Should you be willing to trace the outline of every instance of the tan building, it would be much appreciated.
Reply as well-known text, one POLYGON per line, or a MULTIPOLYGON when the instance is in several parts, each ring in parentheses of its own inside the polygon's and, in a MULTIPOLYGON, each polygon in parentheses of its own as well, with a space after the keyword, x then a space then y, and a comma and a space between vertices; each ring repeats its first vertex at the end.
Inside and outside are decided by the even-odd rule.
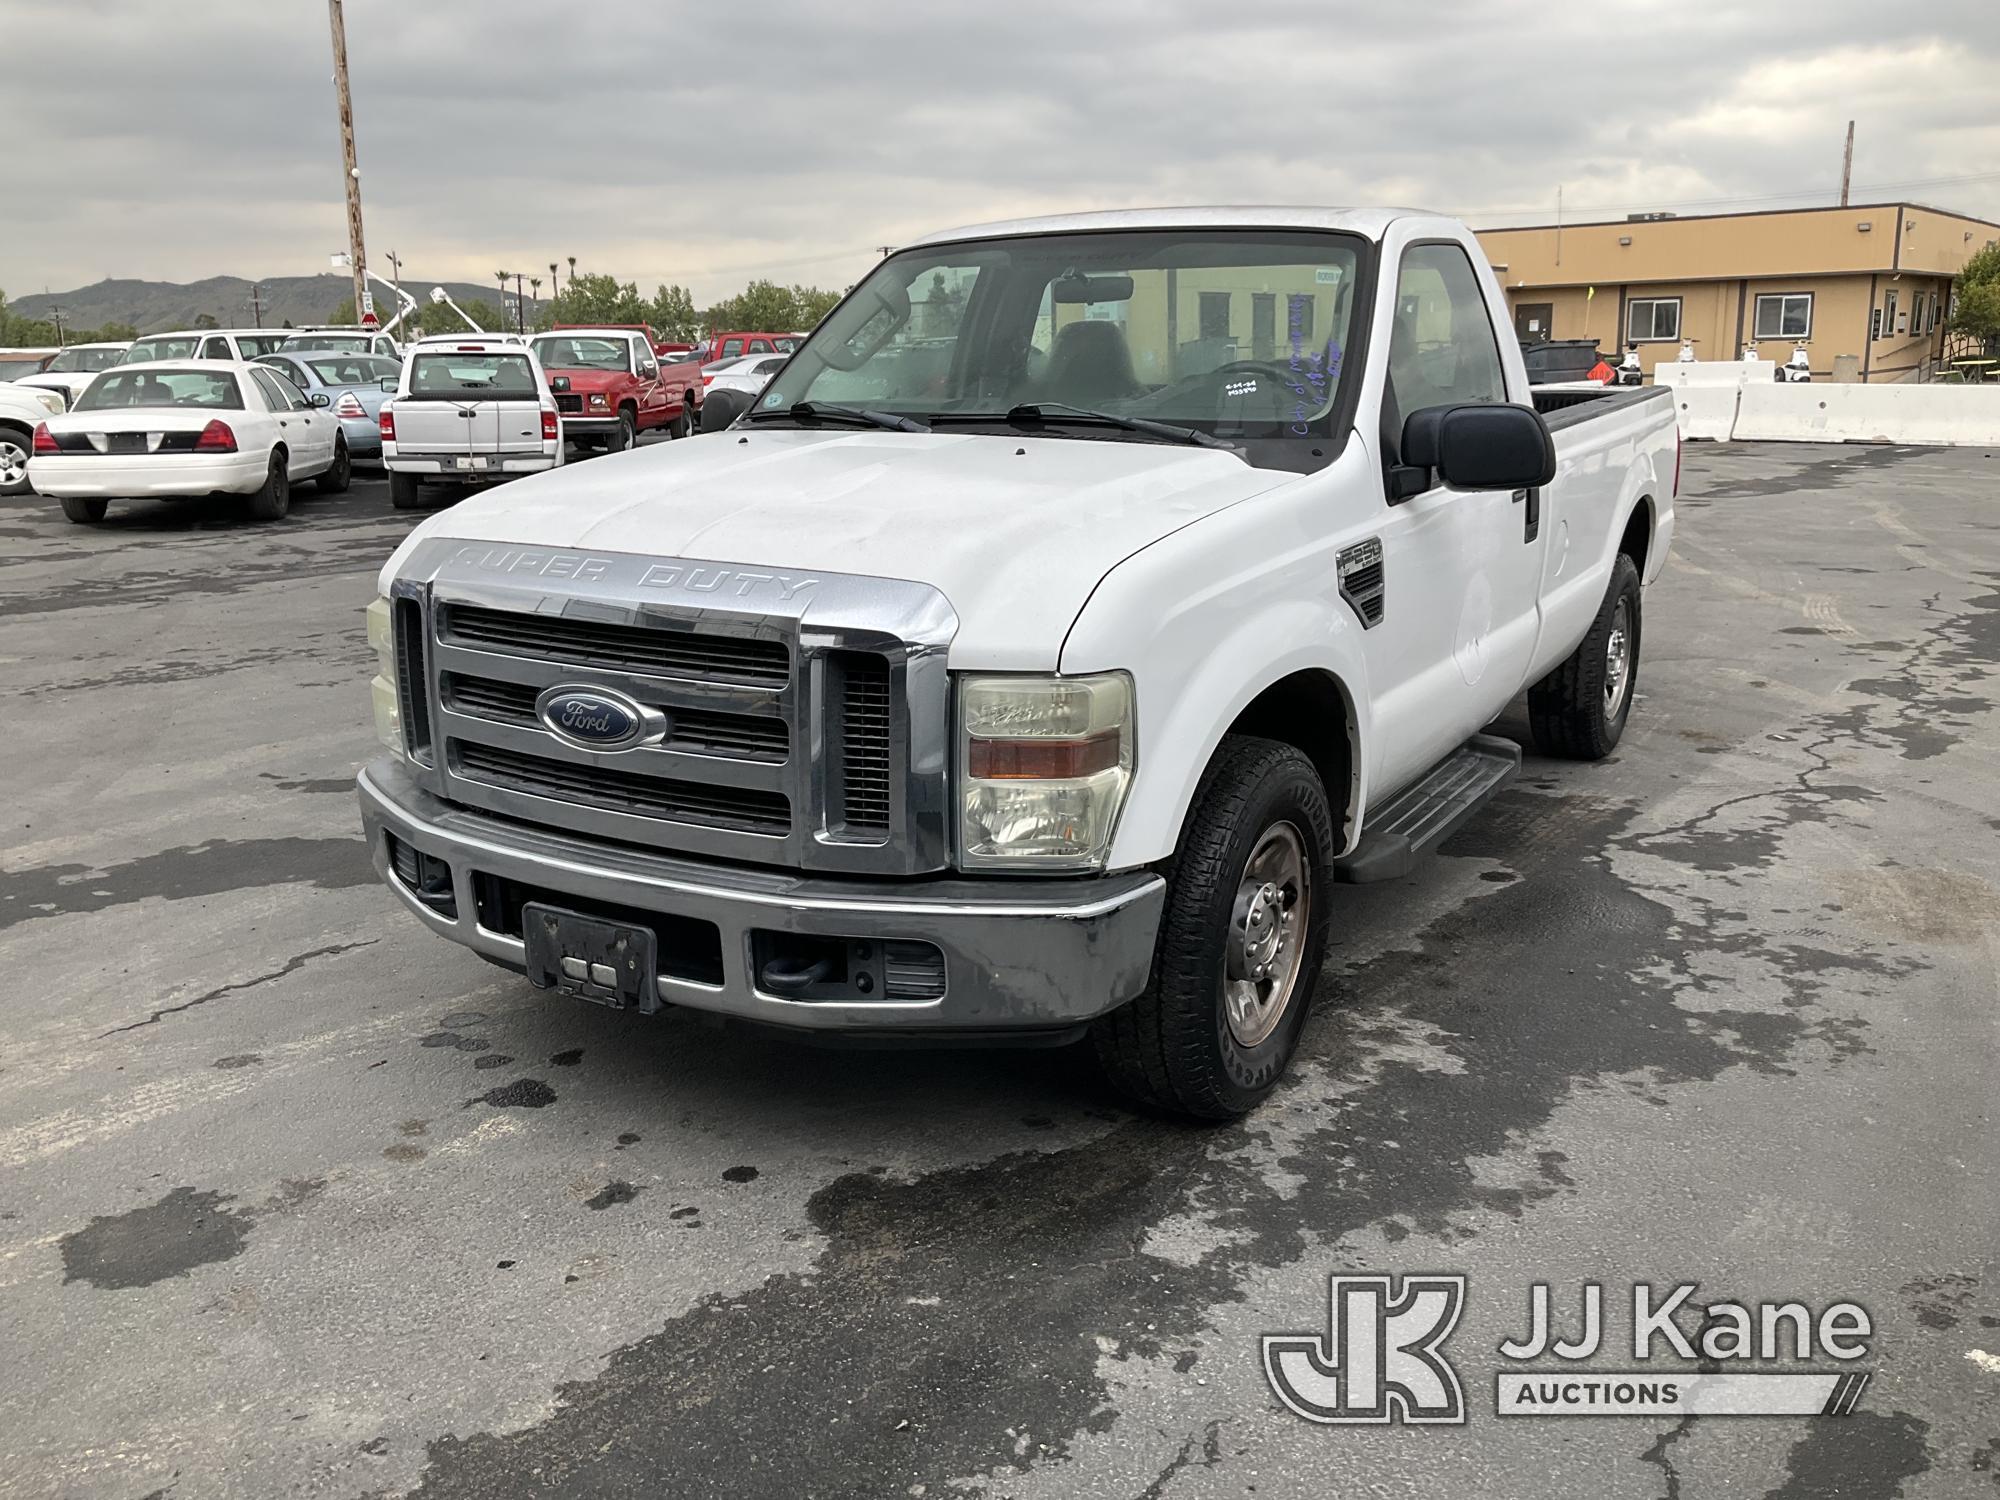
POLYGON ((2000 224, 1903 203, 1484 230, 1477 233, 1505 290, 1523 340, 1595 338, 1614 364, 1627 343, 1635 343, 1644 369, 1678 357, 1683 339, 1691 338, 1699 360, 1730 360, 1752 343, 1762 358, 1783 363, 1803 336, 1816 378, 1831 376, 1837 356, 1854 356, 1857 378, 1866 381, 1909 380, 1940 350, 1952 279, 1972 253, 2000 238, 2000 224))

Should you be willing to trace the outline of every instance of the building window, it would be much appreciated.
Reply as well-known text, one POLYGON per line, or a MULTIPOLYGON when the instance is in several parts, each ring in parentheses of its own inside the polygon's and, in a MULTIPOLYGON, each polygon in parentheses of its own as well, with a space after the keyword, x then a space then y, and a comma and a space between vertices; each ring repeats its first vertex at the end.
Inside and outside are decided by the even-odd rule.
POLYGON ((1680 339, 1681 298, 1635 299, 1627 305, 1627 342, 1670 341, 1680 339))
POLYGON ((1230 293, 1204 291, 1199 293, 1198 305, 1199 335, 1204 340, 1226 340, 1230 334, 1230 293))
POLYGON ((1805 339, 1810 337, 1812 316, 1813 294, 1759 294, 1755 300, 1753 335, 1756 340, 1805 339))
POLYGON ((1886 292, 1880 333, 1880 337, 1892 339, 1896 336, 1896 324, 1899 295, 1897 289, 1891 288, 1886 292))
POLYGON ((1276 346, 1276 293, 1254 292, 1252 296, 1252 356, 1255 360, 1268 361, 1274 357, 1276 346))

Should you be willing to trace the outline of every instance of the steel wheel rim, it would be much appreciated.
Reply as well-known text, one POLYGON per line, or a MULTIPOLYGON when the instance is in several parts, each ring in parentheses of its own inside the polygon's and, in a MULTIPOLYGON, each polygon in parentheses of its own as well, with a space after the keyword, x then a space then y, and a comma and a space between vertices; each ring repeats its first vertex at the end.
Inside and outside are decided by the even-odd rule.
POLYGON ((1224 1020, 1234 1041, 1246 1048, 1257 1046, 1274 1034, 1296 995, 1311 911, 1310 871, 1302 835, 1291 822, 1279 822, 1264 830, 1246 861, 1231 911, 1222 993, 1224 1020))
POLYGON ((0 440, 0 484, 15 484, 25 479, 29 454, 27 449, 12 440, 0 440))
POLYGON ((1615 716, 1622 702, 1630 676, 1631 658, 1631 642, 1628 605, 1622 597, 1615 607, 1605 651, 1604 702, 1607 716, 1615 716))

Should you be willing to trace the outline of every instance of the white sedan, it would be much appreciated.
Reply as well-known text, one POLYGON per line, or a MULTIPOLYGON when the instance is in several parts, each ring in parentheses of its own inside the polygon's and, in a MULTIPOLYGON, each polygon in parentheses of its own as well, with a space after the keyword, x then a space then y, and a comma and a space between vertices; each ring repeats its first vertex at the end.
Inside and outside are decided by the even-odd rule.
POLYGON ((753 397, 760 393, 771 378, 790 358, 789 353, 750 355, 722 362, 702 372, 704 390, 737 390, 753 397))
POLYGON ((183 498, 220 494, 248 495, 252 518, 275 521, 289 512, 291 481, 315 477, 322 493, 347 489, 351 465, 340 423, 319 395, 317 406, 270 368, 211 359, 118 366, 95 377, 70 412, 44 420, 34 431, 27 478, 37 493, 58 499, 71 522, 101 521, 110 499, 183 498))

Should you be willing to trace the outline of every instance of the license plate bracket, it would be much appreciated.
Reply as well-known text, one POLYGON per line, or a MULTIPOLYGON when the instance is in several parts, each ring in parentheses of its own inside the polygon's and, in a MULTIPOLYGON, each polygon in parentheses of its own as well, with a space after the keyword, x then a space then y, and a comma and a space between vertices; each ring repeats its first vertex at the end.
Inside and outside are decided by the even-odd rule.
POLYGON ((449 464, 454 470, 467 471, 485 470, 489 467, 490 459, 482 455, 454 456, 449 459, 449 464))
POLYGON ((656 992, 657 938, 650 928, 595 917, 542 903, 529 902, 523 906, 523 929, 527 978, 536 986, 618 1009, 632 1007, 648 1013, 661 1008, 656 992))

